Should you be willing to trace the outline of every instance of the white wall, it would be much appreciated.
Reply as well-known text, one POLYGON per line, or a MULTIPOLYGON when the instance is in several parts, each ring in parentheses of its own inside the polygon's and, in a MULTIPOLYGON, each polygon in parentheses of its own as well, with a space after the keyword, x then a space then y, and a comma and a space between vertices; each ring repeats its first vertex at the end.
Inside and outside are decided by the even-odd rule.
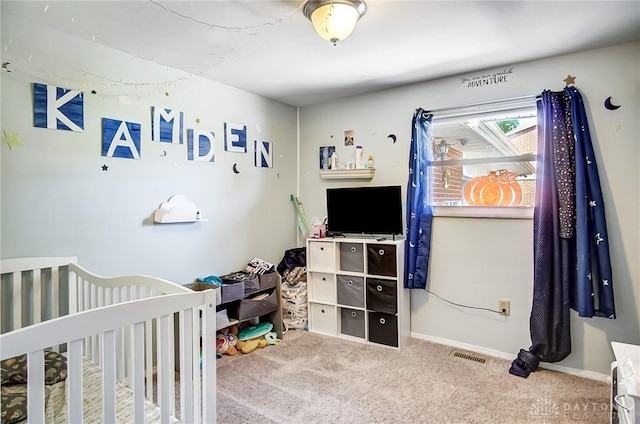
POLYGON ((282 257, 284 250, 295 246, 295 213, 289 198, 296 188, 296 109, 258 96, 129 56, 121 52, 2 15, 3 61, 10 62, 11 73, 2 72, 2 130, 11 133, 19 132, 23 145, 10 150, 6 144, 1 145, 1 257, 77 255, 81 264, 102 275, 151 274, 184 284, 211 274, 219 275, 241 269, 254 255, 277 264, 282 257), (33 127, 33 81, 84 91, 85 131, 81 133, 33 127), (181 110, 185 113, 185 127, 214 131, 216 156, 213 163, 187 161, 187 144, 179 145, 151 142, 151 105, 181 110), (103 117, 141 123, 141 160, 101 157, 101 121, 103 117), (163 202, 176 193, 183 194, 198 206, 207 222, 157 225, 152 223, 152 213, 163 202), (248 125, 247 154, 225 152, 223 146, 223 122, 248 125), (253 167, 253 141, 257 140, 273 142, 274 168, 253 167), (232 172, 233 163, 238 163, 239 175, 232 172), (102 164, 108 164, 108 171, 101 171, 102 164))
MULTIPOLYGON (((613 356, 609 344, 611 340, 640 344, 640 270, 639 266, 640 250, 640 146, 637 141, 640 130, 640 44, 634 43, 522 64, 505 64, 514 70, 513 79, 507 83, 468 89, 461 86, 462 75, 303 108, 301 112, 301 165, 300 178, 301 196, 308 217, 326 215, 325 188, 338 186, 406 184, 412 112, 419 107, 430 110, 537 94, 545 89, 560 90, 565 86, 563 80, 569 74, 577 77, 575 83, 585 98, 599 168, 607 215, 615 282, 617 320, 572 318, 573 353, 559 365, 607 375, 613 356), (376 174, 372 181, 323 181, 318 175, 318 146, 336 144, 340 160, 352 160, 353 148, 346 148, 343 142, 344 130, 355 130, 355 144, 363 144, 365 156, 371 153, 375 159, 376 174), (622 107, 615 111, 605 110, 602 102, 609 96, 622 107), (398 135, 394 145, 386 136, 391 133, 398 135)), ((412 332, 423 337, 444 339, 454 343, 470 344, 483 349, 515 355, 519 349, 529 347, 529 317, 532 295, 532 220, 513 219, 435 218, 428 289, 453 302, 495 309, 499 299, 511 299, 511 317, 501 317, 489 312, 462 308, 448 304, 421 290, 412 290, 412 332)), ((480 75, 481 71, 463 76, 480 75)))

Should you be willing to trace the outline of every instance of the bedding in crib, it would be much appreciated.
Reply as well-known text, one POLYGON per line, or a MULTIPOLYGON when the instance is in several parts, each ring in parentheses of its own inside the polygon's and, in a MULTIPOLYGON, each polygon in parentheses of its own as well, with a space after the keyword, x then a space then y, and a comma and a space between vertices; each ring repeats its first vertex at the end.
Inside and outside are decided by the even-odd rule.
MULTIPOLYGON (((7 359, 0 362, 1 382, 1 424, 11 424, 25 420, 27 413, 27 355, 7 359)), ((61 409, 64 405, 65 397, 65 383, 67 372, 67 362, 65 357, 57 352, 45 351, 45 411, 48 417, 53 418, 61 409)))
MULTIPOLYGON (((26 355, 16 358, 12 358, 2 361, 2 424, 11 424, 15 423, 28 424, 26 413, 26 381, 26 355)), ((46 422, 53 424, 66 424, 68 419, 65 395, 66 391, 66 358, 62 355, 52 352, 47 352, 45 363, 46 368, 45 377, 45 406, 46 422)), ((101 369, 90 361, 84 359, 83 364, 83 422, 87 424, 95 424, 102 423, 102 392, 101 369)), ((131 423, 133 419, 133 392, 123 384, 116 382, 116 415, 118 423, 131 423)), ((145 423, 159 423, 159 407, 145 399, 145 423)), ((178 419, 172 422, 179 423, 178 419)))

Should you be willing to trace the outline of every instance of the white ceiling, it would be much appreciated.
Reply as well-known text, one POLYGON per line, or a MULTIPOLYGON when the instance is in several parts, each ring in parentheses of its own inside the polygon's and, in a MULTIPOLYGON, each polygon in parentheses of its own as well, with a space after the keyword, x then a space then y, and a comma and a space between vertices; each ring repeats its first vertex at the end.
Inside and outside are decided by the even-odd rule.
POLYGON ((302 12, 303 1, 161 1, 3 1, 0 13, 35 21, 67 33, 110 46, 134 56, 179 69, 295 106, 303 106, 445 76, 472 72, 572 52, 607 46, 640 39, 640 1, 445 1, 367 0, 368 9, 351 37, 336 46, 319 38, 302 12))

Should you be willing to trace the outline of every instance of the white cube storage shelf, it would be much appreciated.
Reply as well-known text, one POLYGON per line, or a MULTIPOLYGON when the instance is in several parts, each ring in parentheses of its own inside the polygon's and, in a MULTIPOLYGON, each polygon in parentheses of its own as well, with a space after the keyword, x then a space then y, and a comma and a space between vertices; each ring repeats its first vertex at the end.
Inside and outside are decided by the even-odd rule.
POLYGON ((404 240, 381 240, 350 238, 307 239, 307 274, 309 317, 308 325, 309 331, 348 339, 400 348, 406 344, 410 333, 410 297, 409 290, 403 288, 404 240))

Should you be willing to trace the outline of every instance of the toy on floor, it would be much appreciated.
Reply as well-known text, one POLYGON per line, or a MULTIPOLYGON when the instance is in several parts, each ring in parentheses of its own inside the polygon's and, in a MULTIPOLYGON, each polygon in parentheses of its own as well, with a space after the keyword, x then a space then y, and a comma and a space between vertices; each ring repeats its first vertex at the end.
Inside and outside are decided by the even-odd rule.
POLYGON ((271 331, 273 327, 272 323, 267 322, 263 322, 256 325, 252 325, 241 329, 237 332, 237 336, 238 340, 242 341, 246 341, 252 339, 260 337, 271 331))
POLYGON ((223 329, 217 334, 216 339, 216 352, 221 355, 226 354, 231 356, 235 355, 239 352, 236 347, 237 343, 237 339, 236 335, 238 332, 237 326, 232 326, 223 329))
POLYGON ((279 343, 280 339, 277 338, 277 333, 275 332, 270 332, 264 335, 264 337, 265 340, 268 345, 272 345, 277 346, 279 343))
POLYGON ((277 345, 279 341, 277 338, 277 333, 272 331, 273 327, 272 323, 265 322, 240 329, 237 335, 237 349, 246 354, 253 352, 258 348, 262 348, 268 345, 277 345))

